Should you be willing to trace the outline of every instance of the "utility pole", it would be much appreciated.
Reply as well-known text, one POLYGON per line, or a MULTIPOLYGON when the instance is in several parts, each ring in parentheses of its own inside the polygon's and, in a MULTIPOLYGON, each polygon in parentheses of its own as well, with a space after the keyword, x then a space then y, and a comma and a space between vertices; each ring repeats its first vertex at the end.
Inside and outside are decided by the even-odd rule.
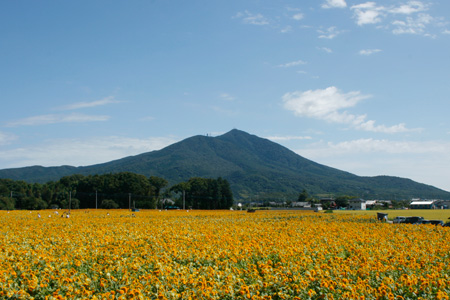
POLYGON ((129 193, 129 209, 131 212, 131 193, 129 193))
POLYGON ((183 210, 185 210, 185 190, 183 190, 183 210))
POLYGON ((97 193, 97 189, 96 191, 95 197, 96 203, 96 210, 98 208, 97 205, 97 199, 98 201, 97 193))
POLYGON ((71 190, 69 193, 69 213, 70 215, 71 207, 71 190))

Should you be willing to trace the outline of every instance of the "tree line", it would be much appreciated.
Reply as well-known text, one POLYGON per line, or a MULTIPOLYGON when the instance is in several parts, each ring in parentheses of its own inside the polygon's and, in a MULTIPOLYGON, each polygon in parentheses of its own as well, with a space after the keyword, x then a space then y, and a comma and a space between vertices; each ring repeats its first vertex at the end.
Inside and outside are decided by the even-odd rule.
POLYGON ((146 176, 130 172, 123 172, 119 173, 87 176, 78 174, 63 177, 57 181, 51 181, 44 184, 30 183, 8 179, 0 179, 0 209, 4 210, 23 209, 32 210, 52 208, 72 209, 103 208, 140 208, 145 209, 173 207, 200 209, 229 209, 233 204, 233 197, 230 186, 227 180, 222 178, 213 179, 196 177, 169 187, 168 181, 163 178, 155 176, 146 177, 146 176))

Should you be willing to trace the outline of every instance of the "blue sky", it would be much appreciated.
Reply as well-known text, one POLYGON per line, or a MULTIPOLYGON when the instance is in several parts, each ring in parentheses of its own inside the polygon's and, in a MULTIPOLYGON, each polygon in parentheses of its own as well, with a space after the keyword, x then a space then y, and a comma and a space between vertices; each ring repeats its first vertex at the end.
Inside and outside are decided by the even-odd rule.
POLYGON ((363 176, 386 175, 405 177, 450 191, 450 123, 447 115, 450 110, 450 2, 445 0, 417 1, 361 1, 357 0, 263 1, 157 1, 0 1, 0 169, 28 166, 91 165, 159 149, 188 137, 201 134, 219 135, 235 128, 272 140, 313 161, 363 176))

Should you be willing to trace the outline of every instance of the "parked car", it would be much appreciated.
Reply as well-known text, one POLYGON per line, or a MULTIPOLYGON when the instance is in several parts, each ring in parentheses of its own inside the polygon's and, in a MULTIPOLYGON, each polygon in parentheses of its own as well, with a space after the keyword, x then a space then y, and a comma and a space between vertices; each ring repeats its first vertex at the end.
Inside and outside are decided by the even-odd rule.
POLYGON ((407 217, 401 216, 397 216, 397 217, 393 219, 393 223, 404 223, 404 222, 406 218, 407 217))
POLYGON ((444 224, 445 223, 441 220, 430 220, 430 224, 432 224, 438 226, 443 226, 444 224))
POLYGON ((403 223, 408 224, 422 224, 422 222, 424 219, 423 217, 419 217, 415 216, 413 217, 407 217, 403 223))

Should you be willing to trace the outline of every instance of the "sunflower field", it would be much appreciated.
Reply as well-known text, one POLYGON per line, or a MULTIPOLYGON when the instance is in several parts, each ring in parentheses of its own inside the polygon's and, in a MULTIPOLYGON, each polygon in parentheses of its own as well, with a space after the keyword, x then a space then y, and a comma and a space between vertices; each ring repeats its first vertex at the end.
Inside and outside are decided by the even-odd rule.
POLYGON ((258 211, 254 213, 239 211, 142 211, 133 213, 125 210, 73 210, 68 218, 60 211, 0 211, 0 299, 450 299, 450 228, 430 225, 389 224, 377 222, 375 216, 318 213, 295 211, 258 211))

